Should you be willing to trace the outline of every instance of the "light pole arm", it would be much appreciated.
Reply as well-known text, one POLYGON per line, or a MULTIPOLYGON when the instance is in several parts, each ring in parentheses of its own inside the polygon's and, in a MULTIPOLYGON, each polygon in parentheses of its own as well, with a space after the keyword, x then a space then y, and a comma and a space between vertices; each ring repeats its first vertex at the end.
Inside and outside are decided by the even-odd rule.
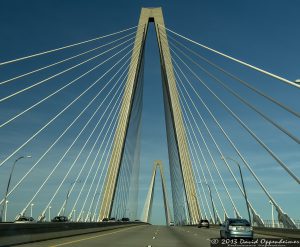
POLYGON ((239 162, 229 157, 224 157, 224 156, 220 158, 225 160, 225 158, 230 160, 234 162, 238 167, 241 179, 244 195, 246 203, 248 214, 250 225, 252 225, 251 217, 249 207, 249 203, 247 198, 247 194, 245 188, 243 177, 240 165, 241 164, 237 163, 239 162))
POLYGON ((1 211, 0 218, 0 222, 2 222, 3 214, 3 213, 5 210, 7 198, 10 184, 12 175, 16 164, 18 160, 22 159, 23 157, 24 159, 24 156, 20 156, 22 157, 17 158, 14 162, 12 167, 11 170, 9 178, 7 185, 4 199, 3 204, 1 211))

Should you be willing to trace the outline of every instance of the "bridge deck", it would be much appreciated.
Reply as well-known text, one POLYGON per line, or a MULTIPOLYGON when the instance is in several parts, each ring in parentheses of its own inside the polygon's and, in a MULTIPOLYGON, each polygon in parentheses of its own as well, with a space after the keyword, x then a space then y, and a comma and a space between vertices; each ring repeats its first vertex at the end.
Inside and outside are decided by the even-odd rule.
MULTIPOLYGON (((95 246, 116 247, 121 246, 125 247, 129 246, 132 247, 149 246, 180 247, 184 246, 187 247, 199 246, 208 247, 210 246, 209 238, 219 238, 219 233, 218 229, 211 228, 209 229, 199 229, 195 227, 172 227, 148 225, 146 226, 139 226, 123 229, 118 229, 95 233, 57 239, 28 244, 23 246, 75 246, 95 246)), ((254 237, 267 237, 262 235, 257 235, 254 237)))

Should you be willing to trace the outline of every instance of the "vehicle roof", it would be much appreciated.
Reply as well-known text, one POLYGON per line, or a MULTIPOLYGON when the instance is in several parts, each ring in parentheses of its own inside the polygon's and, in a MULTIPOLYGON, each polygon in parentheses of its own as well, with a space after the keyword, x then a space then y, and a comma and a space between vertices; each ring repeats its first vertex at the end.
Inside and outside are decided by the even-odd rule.
POLYGON ((30 219, 31 217, 24 216, 20 216, 17 220, 22 219, 30 219))
POLYGON ((247 222, 249 221, 245 219, 235 218, 229 218, 226 220, 233 221, 247 221, 247 222))

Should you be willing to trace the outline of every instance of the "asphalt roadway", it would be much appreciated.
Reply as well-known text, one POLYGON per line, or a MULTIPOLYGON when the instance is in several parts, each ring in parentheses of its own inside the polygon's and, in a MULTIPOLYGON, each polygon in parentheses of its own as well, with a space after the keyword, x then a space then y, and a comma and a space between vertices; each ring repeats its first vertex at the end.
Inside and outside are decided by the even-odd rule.
MULTIPOLYGON (((145 225, 141 226, 135 226, 127 228, 110 230, 100 232, 56 239, 20 245, 16 246, 26 246, 30 247, 45 246, 71 246, 77 247, 81 246, 86 247, 92 246, 115 247, 195 247, 193 246, 202 247, 209 247, 210 243, 209 238, 219 238, 219 230, 211 228, 210 229, 193 227, 174 227, 162 226, 145 225)), ((263 237, 258 235, 254 237, 263 237)))

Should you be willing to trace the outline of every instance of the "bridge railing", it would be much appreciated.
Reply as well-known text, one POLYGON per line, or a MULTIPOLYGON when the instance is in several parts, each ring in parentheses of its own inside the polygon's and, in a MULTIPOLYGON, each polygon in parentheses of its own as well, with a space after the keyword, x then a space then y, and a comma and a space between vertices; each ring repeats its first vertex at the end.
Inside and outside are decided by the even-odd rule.
MULTIPOLYGON (((277 220, 264 220, 265 226, 265 227, 272 228, 284 228, 284 225, 280 222, 277 220)), ((300 230, 300 220, 294 220, 295 224, 298 230, 299 228, 300 230)))
POLYGON ((85 223, 81 222, 77 223, 73 222, 64 223, 60 222, 56 223, 50 223, 30 223, 24 224, 8 223, 4 223, 0 224, 0 246, 9 246, 19 244, 23 244, 37 241, 41 241, 59 238, 98 232, 120 228, 132 227, 142 225, 146 225, 149 223, 137 222, 113 222, 85 223))
MULTIPOLYGON (((300 229, 289 229, 277 227, 276 228, 268 227, 259 227, 253 226, 254 233, 256 234, 268 236, 273 237, 292 238, 299 238, 300 234, 300 229)), ((210 224, 210 227, 218 230, 220 227, 220 225, 218 224, 210 224)), ((196 225, 185 225, 188 226, 192 226, 196 227, 196 225)), ((298 223, 300 222, 298 221, 297 221, 298 223)))

